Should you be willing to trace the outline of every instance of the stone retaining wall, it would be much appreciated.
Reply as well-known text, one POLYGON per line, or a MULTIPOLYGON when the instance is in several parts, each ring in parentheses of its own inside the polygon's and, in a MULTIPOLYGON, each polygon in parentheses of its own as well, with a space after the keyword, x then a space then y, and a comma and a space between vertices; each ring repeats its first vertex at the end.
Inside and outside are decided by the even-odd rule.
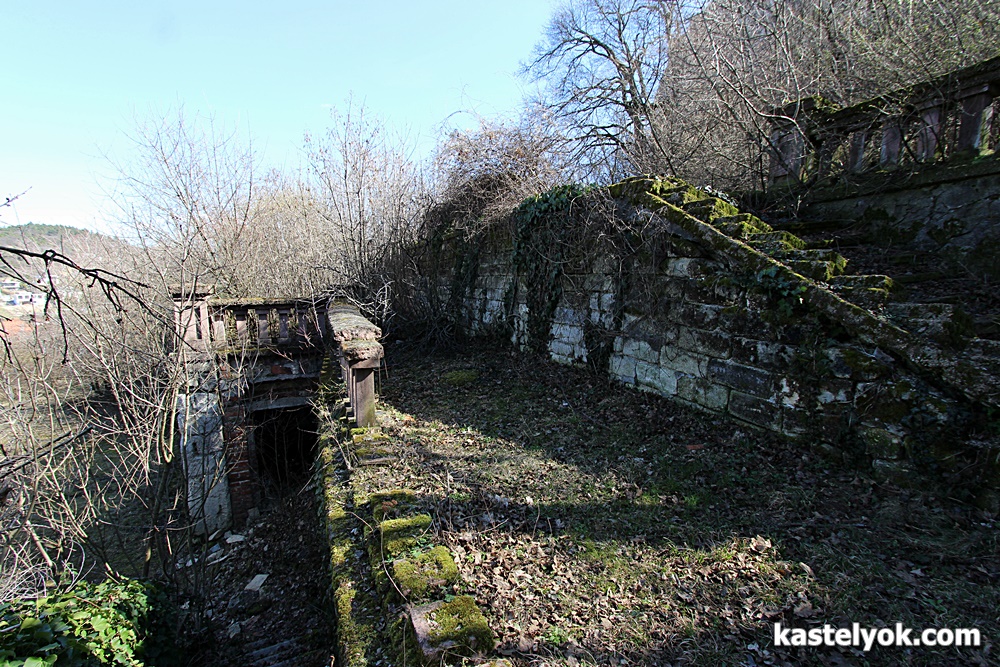
MULTIPOLYGON (((979 495, 981 502, 996 503, 996 496, 983 490, 998 484, 997 470, 987 450, 968 445, 984 427, 984 403, 996 402, 996 379, 976 363, 952 364, 952 352, 889 321, 877 307, 862 307, 833 292, 829 284, 802 275, 813 272, 805 259, 779 261, 794 239, 732 209, 683 184, 636 180, 611 189, 618 198, 635 202, 639 217, 657 211, 656 229, 632 256, 594 255, 587 271, 563 274, 545 348, 553 361, 591 365, 621 383, 667 396, 784 435, 798 438, 839 458, 866 465, 898 481, 916 481, 918 469, 979 495), (961 366, 973 372, 966 383, 957 369, 961 366)), ((473 283, 465 288, 458 320, 470 334, 501 334, 523 349, 539 349, 527 332, 529 286, 512 265, 510 247, 477 250, 478 265, 473 283)), ((456 288, 453 273, 436 276, 443 304, 456 288)), ((853 295, 867 299, 873 291, 884 297, 885 289, 854 280, 853 295)))

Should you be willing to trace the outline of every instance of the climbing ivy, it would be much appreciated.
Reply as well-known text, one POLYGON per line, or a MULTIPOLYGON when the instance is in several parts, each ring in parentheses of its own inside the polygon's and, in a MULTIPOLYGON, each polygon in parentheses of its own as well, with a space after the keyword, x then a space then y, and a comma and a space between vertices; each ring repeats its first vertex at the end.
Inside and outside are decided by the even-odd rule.
POLYGON ((544 193, 525 199, 513 213, 512 218, 515 227, 512 259, 515 275, 506 299, 509 319, 513 316, 516 307, 519 282, 523 279, 528 310, 526 325, 530 349, 543 354, 548 346, 554 312, 562 294, 562 281, 565 263, 574 247, 574 202, 591 191, 592 187, 569 184, 555 187, 544 193))

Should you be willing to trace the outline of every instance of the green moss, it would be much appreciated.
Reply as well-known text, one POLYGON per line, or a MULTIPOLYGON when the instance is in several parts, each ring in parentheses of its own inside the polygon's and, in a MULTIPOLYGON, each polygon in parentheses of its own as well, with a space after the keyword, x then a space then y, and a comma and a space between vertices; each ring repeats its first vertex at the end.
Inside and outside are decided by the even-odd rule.
POLYGON ((372 516, 375 521, 381 522, 388 517, 398 516, 402 512, 407 512, 413 509, 417 503, 417 495, 415 491, 407 489, 394 489, 387 491, 377 492, 370 495, 367 500, 372 510, 372 516))
POLYGON ((334 591, 334 600, 337 623, 337 634, 338 642, 345 664, 352 667, 362 667, 367 664, 366 656, 369 647, 376 638, 377 634, 368 615, 362 609, 357 609, 355 603, 357 592, 352 582, 344 582, 334 591))
POLYGON ((382 556, 389 559, 397 557, 417 546, 419 536, 428 530, 431 524, 431 517, 427 513, 414 516, 386 520, 379 523, 377 538, 370 543, 373 555, 377 555, 381 544, 382 556))
POLYGON ((450 371, 442 375, 442 380, 447 384, 454 387, 464 386, 473 382, 479 377, 478 371, 474 369, 466 369, 462 370, 456 370, 450 371))
POLYGON ((413 558, 404 558, 393 561, 393 574, 396 584, 407 599, 411 602, 419 601, 427 598, 432 593, 457 582, 459 576, 456 564, 447 548, 443 546, 438 546, 413 558))
POLYGON ((458 596, 444 603, 428 616, 435 624, 430 633, 430 639, 433 644, 439 646, 446 642, 454 642, 459 647, 478 652, 488 652, 494 648, 495 642, 493 635, 482 613, 471 596, 458 596))

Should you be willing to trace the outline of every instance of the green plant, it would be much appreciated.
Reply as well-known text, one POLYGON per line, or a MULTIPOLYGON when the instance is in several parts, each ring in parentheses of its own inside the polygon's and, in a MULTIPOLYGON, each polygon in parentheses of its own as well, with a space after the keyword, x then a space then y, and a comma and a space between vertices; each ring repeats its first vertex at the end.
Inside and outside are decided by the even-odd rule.
POLYGON ((514 212, 512 218, 516 229, 513 248, 513 260, 515 276, 507 302, 508 314, 512 315, 516 306, 517 277, 523 277, 526 289, 525 300, 528 307, 527 325, 528 343, 533 350, 540 353, 544 352, 548 344, 553 315, 562 294, 562 280, 566 256, 572 248, 572 235, 568 234, 575 223, 573 212, 574 202, 589 192, 591 188, 573 184, 554 187, 545 193, 525 199, 514 212))
POLYGON ((789 276, 777 265, 772 265, 756 273, 756 281, 761 290, 771 298, 775 300, 777 312, 783 319, 790 319, 801 309, 804 303, 804 296, 808 289, 806 285, 800 280, 795 279, 789 276))
POLYGON ((153 584, 133 580, 112 578, 98 584, 80 582, 70 589, 35 600, 18 600, 0 605, 0 667, 39 667, 46 665, 88 666, 93 665, 123 665, 134 667, 171 664, 171 653, 163 651, 170 641, 170 627, 165 595, 153 584))

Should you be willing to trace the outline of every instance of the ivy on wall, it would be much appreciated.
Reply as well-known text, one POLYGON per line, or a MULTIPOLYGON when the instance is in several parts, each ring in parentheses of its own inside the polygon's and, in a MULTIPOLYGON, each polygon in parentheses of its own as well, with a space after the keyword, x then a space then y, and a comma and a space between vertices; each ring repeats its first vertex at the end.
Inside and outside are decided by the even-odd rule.
POLYGON ((514 232, 512 261, 514 269, 514 279, 506 299, 508 318, 512 318, 517 302, 519 283, 523 281, 528 311, 526 325, 529 348, 543 354, 548 346, 554 312, 562 294, 562 282, 565 267, 572 253, 580 245, 573 240, 579 235, 579 225, 575 218, 574 203, 591 191, 592 187, 570 184, 555 187, 544 193, 525 199, 513 213, 514 232))

